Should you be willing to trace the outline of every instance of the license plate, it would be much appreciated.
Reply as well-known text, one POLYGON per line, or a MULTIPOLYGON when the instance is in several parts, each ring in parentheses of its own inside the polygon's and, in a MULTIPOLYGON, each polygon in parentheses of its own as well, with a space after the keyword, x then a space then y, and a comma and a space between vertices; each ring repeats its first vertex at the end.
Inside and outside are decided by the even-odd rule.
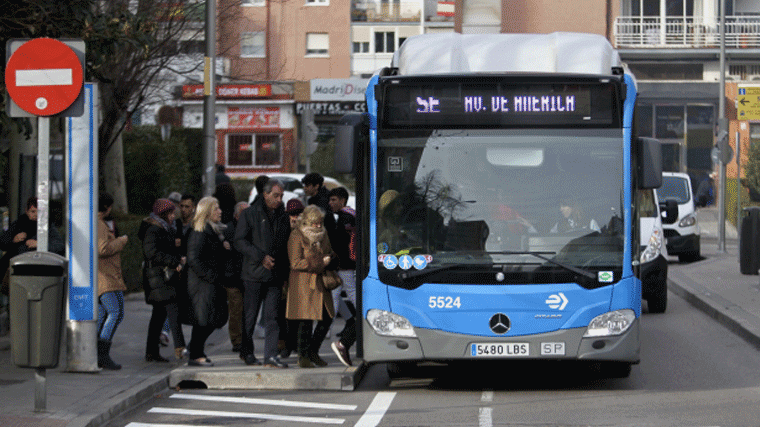
POLYGON ((530 355, 530 348, 529 343, 475 343, 471 345, 471 357, 524 357, 530 355))

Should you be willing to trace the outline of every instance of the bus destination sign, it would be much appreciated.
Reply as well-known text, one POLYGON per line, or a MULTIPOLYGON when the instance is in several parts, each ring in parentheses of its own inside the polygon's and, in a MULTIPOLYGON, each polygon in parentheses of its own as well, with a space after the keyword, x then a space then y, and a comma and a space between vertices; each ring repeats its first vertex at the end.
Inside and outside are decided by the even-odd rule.
POLYGON ((533 84, 523 83, 513 84, 501 82, 487 83, 469 83, 429 82, 392 84, 385 86, 385 100, 382 121, 385 127, 396 128, 443 127, 447 128, 500 127, 582 126, 607 127, 612 125, 614 116, 613 99, 614 90, 612 84, 573 84, 541 83, 533 84))

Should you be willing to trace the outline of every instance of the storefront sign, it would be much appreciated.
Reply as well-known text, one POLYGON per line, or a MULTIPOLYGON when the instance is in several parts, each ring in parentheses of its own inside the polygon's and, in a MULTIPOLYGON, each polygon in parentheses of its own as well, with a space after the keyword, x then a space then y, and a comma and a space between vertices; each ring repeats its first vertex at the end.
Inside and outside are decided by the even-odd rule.
POLYGON ((303 110, 308 109, 313 110, 315 115, 342 115, 355 112, 362 113, 367 111, 366 102, 313 102, 309 103, 296 103, 296 114, 300 115, 303 110))
MULTIPOLYGON (((216 86, 216 95, 218 98, 233 99, 243 99, 267 97, 272 95, 271 85, 267 84, 259 84, 257 85, 220 85, 216 86)), ((198 99, 203 97, 204 85, 183 85, 182 99, 198 99)))
POLYGON ((311 92, 310 99, 313 101, 365 101, 364 93, 369 81, 368 79, 314 79, 310 81, 311 92))
POLYGON ((276 129, 280 128, 280 111, 279 107, 254 108, 238 108, 232 107, 228 109, 228 127, 231 129, 276 129))

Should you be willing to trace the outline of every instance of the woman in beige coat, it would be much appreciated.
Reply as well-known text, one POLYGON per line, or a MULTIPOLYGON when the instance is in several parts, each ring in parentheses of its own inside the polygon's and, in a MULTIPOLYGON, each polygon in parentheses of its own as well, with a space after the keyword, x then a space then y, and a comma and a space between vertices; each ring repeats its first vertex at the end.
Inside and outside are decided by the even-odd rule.
POLYGON ((107 222, 114 201, 110 195, 104 193, 99 196, 98 229, 98 303, 98 324, 99 328, 98 341, 98 367, 110 370, 117 370, 122 367, 110 358, 110 350, 114 333, 123 319, 124 311, 123 293, 127 290, 122 274, 121 261, 121 252, 127 243, 127 235, 117 237, 116 229, 112 221, 107 222))
POLYGON ((297 333, 297 348, 299 356, 298 365, 303 368, 312 368, 316 365, 323 366, 328 365, 318 354, 320 347, 328 332, 334 316, 334 309, 331 291, 324 288, 322 279, 326 269, 337 268, 337 259, 331 247, 326 231, 323 226, 324 212, 317 206, 309 205, 299 217, 297 227, 292 230, 288 242, 288 254, 291 268, 287 298, 286 319, 298 320, 297 333), (312 335, 312 327, 314 319, 318 322, 312 335))

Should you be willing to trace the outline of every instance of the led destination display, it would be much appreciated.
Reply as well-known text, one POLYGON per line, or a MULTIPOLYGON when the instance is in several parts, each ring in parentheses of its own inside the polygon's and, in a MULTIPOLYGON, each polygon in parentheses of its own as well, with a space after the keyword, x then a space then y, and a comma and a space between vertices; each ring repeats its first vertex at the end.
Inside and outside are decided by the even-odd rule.
POLYGON ((393 128, 443 127, 449 128, 498 127, 541 127, 579 126, 608 127, 615 124, 614 117, 619 114, 614 108, 615 86, 609 82, 572 83, 518 83, 501 81, 469 83, 418 81, 410 82, 404 81, 384 86, 385 106, 382 118, 383 126, 393 128))

